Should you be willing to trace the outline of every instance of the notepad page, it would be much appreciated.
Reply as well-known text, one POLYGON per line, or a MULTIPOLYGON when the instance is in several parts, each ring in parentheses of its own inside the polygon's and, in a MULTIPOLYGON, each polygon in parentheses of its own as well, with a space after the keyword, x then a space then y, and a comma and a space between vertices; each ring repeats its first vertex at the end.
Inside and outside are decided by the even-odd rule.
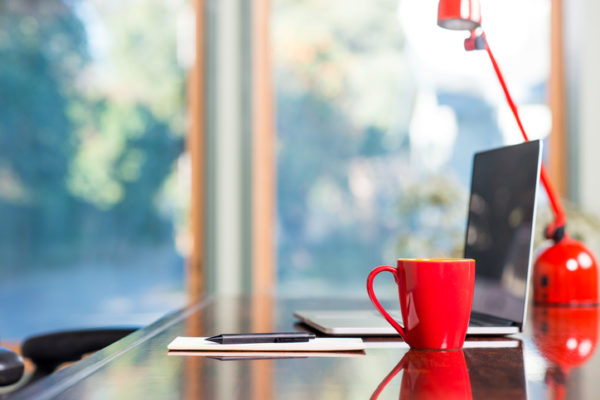
POLYGON ((280 351, 291 352, 298 351, 309 352, 346 351, 359 351, 365 349, 365 345, 361 338, 317 338, 304 342, 276 343, 260 343, 238 344, 221 344, 210 341, 205 337, 177 337, 167 346, 170 351, 216 351, 220 352, 227 351, 280 351))

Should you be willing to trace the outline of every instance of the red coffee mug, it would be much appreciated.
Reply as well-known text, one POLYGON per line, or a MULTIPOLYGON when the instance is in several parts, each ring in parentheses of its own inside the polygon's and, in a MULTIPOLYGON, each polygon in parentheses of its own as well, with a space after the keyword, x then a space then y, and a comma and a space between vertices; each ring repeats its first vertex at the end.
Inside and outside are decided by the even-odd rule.
POLYGON ((396 268, 389 266, 380 266, 371 271, 367 280, 367 290, 371 301, 411 348, 420 349, 458 349, 463 346, 470 317, 474 290, 475 268, 475 259, 398 259, 396 268), (376 298, 373 288, 373 281, 376 275, 385 270, 393 274, 398 287, 400 306, 404 327, 400 326, 385 310, 376 298))

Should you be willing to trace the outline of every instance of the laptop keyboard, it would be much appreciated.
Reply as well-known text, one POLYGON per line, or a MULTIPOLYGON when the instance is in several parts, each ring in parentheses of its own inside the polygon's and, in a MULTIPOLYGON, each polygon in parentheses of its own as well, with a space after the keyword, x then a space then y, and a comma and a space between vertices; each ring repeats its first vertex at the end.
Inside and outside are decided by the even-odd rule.
POLYGON ((507 320, 480 313, 472 310, 469 326, 476 326, 480 327, 485 326, 513 326, 515 322, 507 320))

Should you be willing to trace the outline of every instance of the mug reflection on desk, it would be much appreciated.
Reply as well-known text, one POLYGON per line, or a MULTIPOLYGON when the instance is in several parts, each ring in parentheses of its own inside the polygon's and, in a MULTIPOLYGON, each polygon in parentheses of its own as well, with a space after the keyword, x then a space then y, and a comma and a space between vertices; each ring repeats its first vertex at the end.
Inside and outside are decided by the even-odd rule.
POLYGON ((371 400, 377 399, 388 384, 397 375, 400 370, 404 370, 399 398, 404 399, 472 399, 471 385, 464 354, 462 350, 448 351, 431 351, 409 350, 400 361, 381 382, 371 397, 371 400))

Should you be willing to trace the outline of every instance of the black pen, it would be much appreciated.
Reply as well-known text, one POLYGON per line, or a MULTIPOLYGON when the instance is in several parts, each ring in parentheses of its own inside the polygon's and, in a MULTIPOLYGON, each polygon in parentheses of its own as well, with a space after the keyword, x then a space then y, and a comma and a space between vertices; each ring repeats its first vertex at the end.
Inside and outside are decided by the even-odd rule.
POLYGON ((315 334, 303 332, 279 332, 277 333, 253 333, 231 334, 223 334, 207 338, 206 340, 212 341, 221 344, 236 344, 259 343, 278 343, 301 342, 307 342, 310 340, 315 338, 315 334))

